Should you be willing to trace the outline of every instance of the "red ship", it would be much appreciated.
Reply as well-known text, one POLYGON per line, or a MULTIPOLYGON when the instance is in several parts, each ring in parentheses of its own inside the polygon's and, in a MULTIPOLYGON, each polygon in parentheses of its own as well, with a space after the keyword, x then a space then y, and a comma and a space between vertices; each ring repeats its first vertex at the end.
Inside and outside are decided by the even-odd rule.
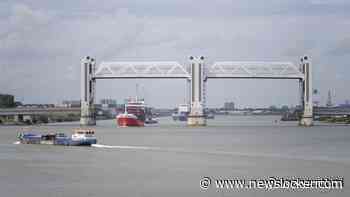
POLYGON ((139 99, 131 100, 129 99, 128 103, 125 106, 125 111, 123 114, 119 114, 116 118, 117 120, 117 124, 122 127, 135 126, 137 127, 144 126, 146 118, 146 107, 143 100, 137 100, 139 99))

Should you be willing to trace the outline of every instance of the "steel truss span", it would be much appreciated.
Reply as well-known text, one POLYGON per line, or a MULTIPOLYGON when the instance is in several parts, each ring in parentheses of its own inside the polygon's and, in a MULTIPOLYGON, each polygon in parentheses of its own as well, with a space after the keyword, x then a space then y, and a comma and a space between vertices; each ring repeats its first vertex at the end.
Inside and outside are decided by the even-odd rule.
POLYGON ((210 78, 257 78, 278 79, 303 79, 304 75, 300 69, 291 62, 252 62, 254 61, 249 62, 229 61, 225 61, 221 62, 216 62, 208 68, 208 72, 207 77, 210 78))
POLYGON ((113 62, 102 62, 96 69, 96 62, 93 58, 87 57, 82 60, 81 69, 81 125, 92 125, 96 124, 96 117, 94 106, 96 81, 99 79, 117 79, 140 78, 183 78, 187 80, 190 85, 191 110, 188 119, 188 125, 198 126, 202 125, 206 125, 204 110, 206 106, 206 93, 207 95, 206 85, 209 78, 241 78, 264 79, 295 79, 299 80, 301 104, 304 109, 300 124, 304 126, 311 126, 313 123, 312 88, 312 69, 311 62, 307 56, 304 56, 297 65, 289 62, 272 62, 260 61, 262 62, 250 61, 243 62, 237 61, 231 61, 215 62, 212 66, 207 66, 203 56, 197 57, 190 56, 188 64, 182 65, 175 61, 153 61, 127 62, 123 61, 113 62))
POLYGON ((173 61, 163 61, 155 62, 144 62, 102 62, 99 67, 95 74, 94 78, 98 79, 109 78, 189 78, 190 76, 187 68, 177 62, 173 61))

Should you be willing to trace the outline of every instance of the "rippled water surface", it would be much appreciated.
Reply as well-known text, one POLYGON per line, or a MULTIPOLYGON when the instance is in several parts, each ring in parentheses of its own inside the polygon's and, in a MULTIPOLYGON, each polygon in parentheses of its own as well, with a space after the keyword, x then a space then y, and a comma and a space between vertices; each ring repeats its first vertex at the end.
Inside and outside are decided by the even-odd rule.
MULTIPOLYGON (((217 116, 215 120, 209 120, 207 127, 187 127, 182 123, 174 122, 167 118, 160 118, 160 124, 141 128, 117 128, 114 121, 99 121, 95 128, 99 143, 93 147, 71 147, 40 145, 27 145, 15 144, 17 132, 23 127, 13 126, 0 126, 0 196, 24 196, 28 197, 67 196, 350 196, 347 182, 350 178, 350 127, 339 125, 328 126, 319 124, 311 128, 298 127, 296 122, 282 123, 278 121, 279 117, 269 116, 235 116, 231 117, 217 116), (310 177, 339 176, 344 177, 346 187, 342 190, 324 192, 318 191, 297 191, 231 190, 225 189, 217 190, 214 185, 207 190, 201 190, 199 183, 202 177, 221 178, 267 178, 272 176, 285 177, 310 177)), ((61 123, 32 128, 44 132, 63 132, 70 133, 73 128, 79 127, 79 123, 61 123)))

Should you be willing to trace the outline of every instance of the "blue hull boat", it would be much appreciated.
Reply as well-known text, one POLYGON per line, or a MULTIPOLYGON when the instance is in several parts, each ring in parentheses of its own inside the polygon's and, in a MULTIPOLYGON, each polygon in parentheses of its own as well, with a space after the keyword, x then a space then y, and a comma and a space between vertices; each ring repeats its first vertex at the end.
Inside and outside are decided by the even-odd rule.
POLYGON ((29 132, 25 132, 25 133, 22 132, 18 134, 18 138, 21 144, 39 144, 54 145, 75 146, 91 146, 91 144, 95 144, 97 143, 97 139, 94 135, 94 131, 89 130, 79 129, 70 137, 63 133, 57 133, 41 134, 37 134, 29 132))

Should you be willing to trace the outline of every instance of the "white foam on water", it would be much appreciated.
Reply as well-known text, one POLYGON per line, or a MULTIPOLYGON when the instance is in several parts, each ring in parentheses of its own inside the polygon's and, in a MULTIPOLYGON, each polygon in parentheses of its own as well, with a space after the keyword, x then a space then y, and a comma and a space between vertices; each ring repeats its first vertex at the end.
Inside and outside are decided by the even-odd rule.
POLYGON ((138 146, 118 146, 110 145, 96 144, 92 144, 91 146, 96 148, 100 148, 117 149, 121 149, 138 150, 158 150, 160 149, 156 147, 152 147, 138 146))

